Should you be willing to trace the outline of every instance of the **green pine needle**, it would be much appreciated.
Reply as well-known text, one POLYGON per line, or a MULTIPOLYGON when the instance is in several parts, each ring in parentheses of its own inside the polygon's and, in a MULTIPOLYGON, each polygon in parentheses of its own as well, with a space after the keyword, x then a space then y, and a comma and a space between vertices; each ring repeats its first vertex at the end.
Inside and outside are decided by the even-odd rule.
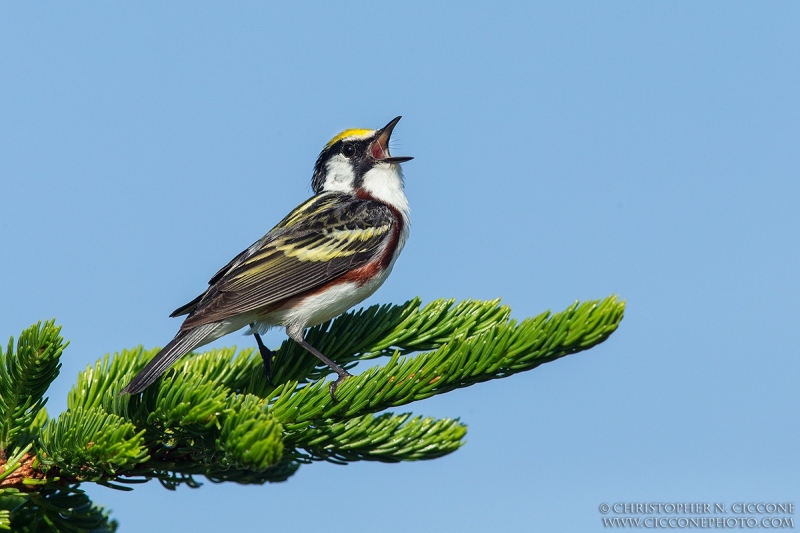
POLYGON ((58 374, 61 365, 59 359, 66 345, 60 335, 60 326, 56 326, 54 320, 40 322, 23 331, 17 342, 15 351, 13 336, 9 341, 5 354, 0 346, 0 455, 4 455, 9 449, 17 445, 16 439, 34 424, 40 411, 46 402, 44 395, 50 384, 58 374))
POLYGON ((456 419, 410 418, 411 414, 398 415, 387 413, 379 416, 368 415, 352 418, 343 422, 326 420, 319 424, 302 426, 287 435, 287 443, 302 450, 296 452, 298 457, 307 460, 326 460, 334 462, 346 462, 360 460, 391 462, 432 459, 451 453, 463 445, 467 427, 456 419))
POLYGON ((256 471, 263 471, 279 462, 283 453, 282 427, 269 412, 266 404, 260 398, 250 395, 234 395, 229 402, 232 411, 225 419, 216 442, 216 447, 224 453, 219 460, 220 467, 231 465, 241 469, 248 469, 256 471))
POLYGON ((118 393, 130 379, 153 357, 158 353, 159 349, 146 350, 142 346, 113 354, 113 356, 106 355, 93 366, 87 366, 86 370, 80 373, 77 381, 68 394, 68 409, 75 409, 80 408, 87 409, 102 406, 109 412, 120 414, 126 410, 128 396, 117 397, 118 393))
POLYGON ((41 432, 38 459, 44 466, 56 466, 60 472, 81 480, 98 480, 115 477, 119 474, 147 460, 148 456, 144 443, 144 430, 139 430, 131 423, 116 415, 105 412, 100 406, 86 410, 82 408, 71 409, 63 413, 55 420, 50 421, 41 432))
POLYGON ((163 386, 149 388, 143 395, 142 407, 150 412, 146 418, 146 424, 166 428, 173 428, 196 433, 203 433, 211 427, 219 427, 220 419, 227 407, 227 398, 230 392, 224 387, 218 386, 212 381, 204 378, 204 376, 178 372, 177 368, 173 369, 164 377, 163 386))
POLYGON ((95 506, 84 492, 74 487, 55 489, 47 489, 40 492, 24 493, 10 489, 0 490, 0 504, 15 499, 17 504, 6 514, 0 511, 0 530, 4 529, 22 533, 29 533, 50 531, 54 532, 95 533, 114 533, 118 527, 117 521, 109 519, 109 513, 101 507, 95 506))

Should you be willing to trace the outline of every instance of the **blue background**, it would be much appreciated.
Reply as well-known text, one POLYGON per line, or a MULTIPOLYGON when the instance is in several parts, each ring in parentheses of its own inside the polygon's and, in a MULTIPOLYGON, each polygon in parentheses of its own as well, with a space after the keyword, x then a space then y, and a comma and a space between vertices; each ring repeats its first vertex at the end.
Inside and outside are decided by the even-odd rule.
MULTIPOLYGON (((599 503, 800 501, 798 314, 800 163, 800 7, 790 2, 589 2, 548 4, 407 2, 271 3, 134 2, 3 5, 0 9, 0 245, 0 337, 6 338, 40 319, 56 316, 70 342, 47 408, 57 415, 78 372, 108 351, 167 343, 180 323, 166 315, 202 291, 211 275, 309 195, 312 164, 327 139, 346 127, 379 127, 400 113, 393 153, 417 157, 404 166, 412 214, 412 236, 389 281, 367 303, 441 298, 503 298, 518 318, 617 293, 629 303, 621 328, 603 345, 527 373, 453 392, 398 410, 442 417, 460 416, 469 426, 466 447, 447 457, 429 462, 306 466, 285 484, 262 486, 213 485, 168 492, 154 481, 127 494, 89 486, 93 499, 112 508, 124 531, 273 530, 310 531, 600 531, 599 503)), ((250 346, 253 338, 233 335, 216 344, 250 346)), ((275 346, 284 338, 278 331, 268 339, 275 346)))

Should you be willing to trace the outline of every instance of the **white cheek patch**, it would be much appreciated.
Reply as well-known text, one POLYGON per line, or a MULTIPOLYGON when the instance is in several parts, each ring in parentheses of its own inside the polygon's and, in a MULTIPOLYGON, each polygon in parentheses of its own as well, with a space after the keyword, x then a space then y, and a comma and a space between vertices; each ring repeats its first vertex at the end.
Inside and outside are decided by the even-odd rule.
POLYGON ((326 163, 326 180, 323 186, 323 191, 333 191, 348 192, 352 191, 354 187, 355 175, 350 161, 340 154, 335 156, 326 163))

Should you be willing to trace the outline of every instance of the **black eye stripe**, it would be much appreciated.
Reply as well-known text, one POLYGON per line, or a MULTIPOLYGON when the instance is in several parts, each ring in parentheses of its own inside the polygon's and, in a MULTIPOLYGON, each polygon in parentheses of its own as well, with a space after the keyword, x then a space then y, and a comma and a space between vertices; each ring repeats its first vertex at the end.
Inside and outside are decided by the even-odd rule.
POLYGON ((343 153, 348 147, 352 147, 354 155, 360 156, 366 153, 368 147, 371 142, 370 138, 365 140, 351 140, 339 141, 331 147, 331 153, 343 153))

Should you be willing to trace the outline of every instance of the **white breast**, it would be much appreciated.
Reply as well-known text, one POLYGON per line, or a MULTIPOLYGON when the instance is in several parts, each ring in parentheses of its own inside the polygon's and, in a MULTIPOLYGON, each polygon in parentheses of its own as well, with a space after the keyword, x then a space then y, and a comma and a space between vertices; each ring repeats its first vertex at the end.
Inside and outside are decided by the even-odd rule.
POLYGON ((257 328, 260 331, 276 326, 286 327, 288 331, 302 332, 305 328, 320 324, 341 314, 370 296, 381 286, 388 276, 394 264, 394 259, 391 264, 377 275, 363 284, 356 282, 347 282, 335 284, 323 291, 288 302, 287 309, 275 311, 259 320, 257 328))

